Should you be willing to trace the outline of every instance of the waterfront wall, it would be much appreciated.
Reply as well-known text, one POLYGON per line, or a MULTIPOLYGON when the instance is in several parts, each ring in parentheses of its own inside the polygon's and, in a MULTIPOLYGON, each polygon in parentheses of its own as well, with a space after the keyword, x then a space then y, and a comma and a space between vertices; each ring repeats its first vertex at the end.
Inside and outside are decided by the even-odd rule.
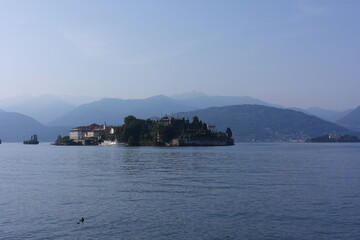
POLYGON ((224 140, 185 140, 173 139, 170 144, 172 145, 170 146, 223 146, 232 145, 227 142, 229 141, 224 140))

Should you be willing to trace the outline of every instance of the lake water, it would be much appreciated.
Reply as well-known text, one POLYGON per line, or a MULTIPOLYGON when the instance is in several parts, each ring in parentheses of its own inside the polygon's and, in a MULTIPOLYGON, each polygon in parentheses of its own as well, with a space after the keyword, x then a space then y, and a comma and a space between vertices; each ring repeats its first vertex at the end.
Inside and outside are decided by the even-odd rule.
POLYGON ((86 147, 39 145, 25 145, 17 143, 2 143, 0 147, 0 239, 161 239, 277 239, 360 239, 360 144, 253 143, 249 144, 241 143, 227 147, 190 147, 166 148, 144 147, 106 147, 92 146, 86 147), (81 217, 85 219, 84 223, 76 224, 81 217))

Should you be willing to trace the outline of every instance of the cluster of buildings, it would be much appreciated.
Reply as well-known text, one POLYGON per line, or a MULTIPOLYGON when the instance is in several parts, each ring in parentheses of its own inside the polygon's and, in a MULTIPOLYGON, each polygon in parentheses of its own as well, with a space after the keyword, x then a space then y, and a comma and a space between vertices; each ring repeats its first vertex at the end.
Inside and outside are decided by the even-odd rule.
POLYGON ((100 125, 93 123, 93 124, 86 126, 82 126, 74 128, 70 131, 70 139, 75 141, 82 140, 89 138, 96 139, 101 139, 108 138, 114 136, 115 132, 115 128, 108 126, 105 125, 107 124, 100 125))
POLYGON ((221 146, 232 145, 234 144, 230 134, 216 131, 215 126, 204 123, 196 117, 194 117, 192 122, 183 118, 182 119, 178 119, 171 117, 165 117, 158 121, 152 121, 151 123, 144 121, 139 121, 142 123, 141 128, 146 132, 151 134, 142 134, 138 131, 132 125, 123 127, 126 129, 131 130, 131 136, 124 135, 122 130, 119 131, 120 137, 119 137, 123 143, 117 142, 115 139, 115 127, 106 126, 106 124, 100 125, 94 123, 87 126, 81 126, 73 128, 66 139, 59 139, 54 145, 118 145, 125 144, 133 146, 141 145, 152 146, 221 146))
POLYGON ((156 140, 158 144, 162 142, 167 146, 219 146, 234 145, 233 139, 226 132, 216 131, 215 125, 210 125, 203 122, 198 119, 198 117, 194 116, 192 122, 183 118, 165 117, 159 120, 159 124, 170 127, 172 127, 172 131, 164 136, 162 136, 158 130, 156 140), (173 133, 177 133, 170 138, 172 139, 167 138, 173 133))

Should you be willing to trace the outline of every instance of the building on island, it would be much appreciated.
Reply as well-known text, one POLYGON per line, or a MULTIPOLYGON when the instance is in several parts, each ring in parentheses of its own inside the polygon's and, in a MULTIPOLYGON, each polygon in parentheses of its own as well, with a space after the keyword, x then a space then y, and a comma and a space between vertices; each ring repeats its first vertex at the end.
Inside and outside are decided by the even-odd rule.
POLYGON ((209 125, 199 120, 195 115, 191 121, 184 118, 164 117, 158 120, 145 120, 136 118, 130 115, 124 119, 124 125, 117 127, 111 127, 104 125, 93 124, 86 126, 81 126, 73 128, 68 136, 63 137, 59 136, 54 145, 120 145, 118 144, 133 146, 221 146, 234 145, 231 129, 227 128, 226 132, 217 131, 214 125, 209 125))
POLYGON ((156 134, 156 144, 160 146, 164 144, 167 146, 219 146, 234 145, 234 141, 228 133, 217 131, 215 125, 210 125, 200 121, 198 117, 194 116, 191 123, 189 120, 185 120, 185 118, 178 118, 170 117, 166 116, 158 121, 159 128, 156 134), (166 134, 161 134, 165 130, 160 126, 170 127, 171 130, 166 134), (170 137, 171 133, 174 135, 170 137))
POLYGON ((216 126, 214 125, 209 125, 208 123, 207 128, 208 130, 212 132, 216 132, 216 126))
POLYGON ((105 125, 107 124, 100 125, 93 123, 93 124, 86 126, 81 126, 73 128, 70 132, 70 139, 75 141, 82 140, 89 138, 98 139, 110 137, 114 135, 115 131, 113 127, 107 126, 105 125))

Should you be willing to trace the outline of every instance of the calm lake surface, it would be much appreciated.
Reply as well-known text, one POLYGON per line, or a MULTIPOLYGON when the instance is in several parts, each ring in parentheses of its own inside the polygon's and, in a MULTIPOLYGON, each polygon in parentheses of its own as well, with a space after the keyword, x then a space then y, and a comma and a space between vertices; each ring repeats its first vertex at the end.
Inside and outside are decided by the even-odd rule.
POLYGON ((2 143, 0 147, 0 239, 187 239, 307 239, 360 239, 360 144, 256 143, 247 144, 243 143, 228 147, 187 147, 167 148, 141 147, 106 147, 92 146, 86 147, 39 145, 25 145, 17 143, 2 143), (76 224, 81 217, 85 218, 84 223, 76 224))

